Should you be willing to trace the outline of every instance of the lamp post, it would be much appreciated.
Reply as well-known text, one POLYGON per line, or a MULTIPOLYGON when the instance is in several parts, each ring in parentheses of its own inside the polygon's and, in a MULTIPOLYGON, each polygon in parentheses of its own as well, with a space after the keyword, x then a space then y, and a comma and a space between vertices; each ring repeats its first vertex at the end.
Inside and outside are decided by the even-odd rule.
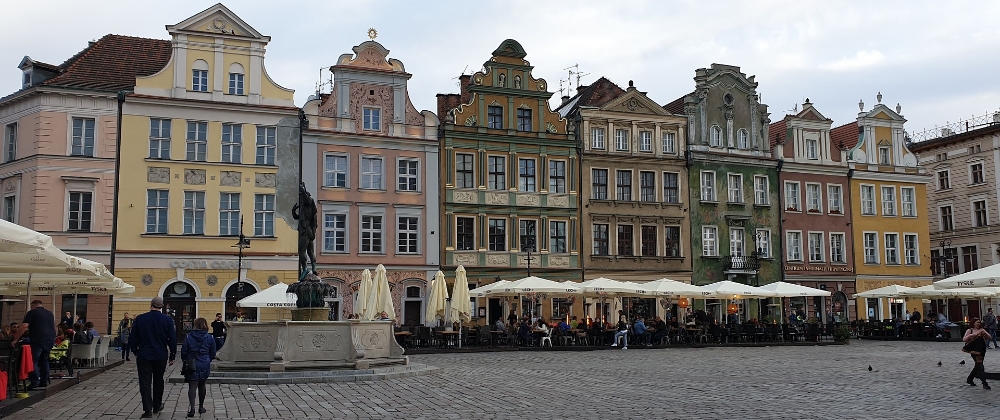
POLYGON ((952 255, 948 253, 948 250, 952 244, 951 239, 949 239, 939 241, 939 245, 941 249, 941 254, 937 257, 931 257, 932 261, 939 269, 939 273, 944 277, 950 276, 950 271, 948 261, 957 258, 957 255, 952 255))
POLYGON ((243 250, 250 247, 250 239, 246 238, 243 232, 243 217, 241 214, 240 223, 239 242, 231 247, 238 247, 238 265, 237 269, 238 273, 237 286, 237 296, 241 296, 240 294, 243 290, 243 283, 242 281, 243 277, 242 268, 243 250))

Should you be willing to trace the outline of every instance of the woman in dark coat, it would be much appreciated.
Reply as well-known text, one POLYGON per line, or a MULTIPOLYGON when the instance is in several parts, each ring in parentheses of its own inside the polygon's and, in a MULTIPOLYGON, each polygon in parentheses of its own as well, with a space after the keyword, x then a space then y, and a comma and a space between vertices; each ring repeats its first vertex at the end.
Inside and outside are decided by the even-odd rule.
POLYGON ((193 323, 194 330, 188 333, 182 346, 181 353, 182 360, 195 359, 195 370, 191 372, 182 372, 189 387, 188 393, 189 403, 189 410, 186 417, 194 417, 195 409, 195 397, 197 392, 199 413, 206 413, 204 406, 204 401, 207 393, 206 384, 210 371, 211 361, 215 359, 217 350, 214 338, 208 334, 208 324, 205 318, 197 318, 193 323))

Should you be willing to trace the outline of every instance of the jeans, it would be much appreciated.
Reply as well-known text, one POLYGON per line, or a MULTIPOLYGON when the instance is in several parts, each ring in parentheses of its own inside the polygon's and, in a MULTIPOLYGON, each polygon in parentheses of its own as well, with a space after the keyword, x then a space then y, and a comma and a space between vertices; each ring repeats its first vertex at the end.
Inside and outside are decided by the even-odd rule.
POLYGON ((215 337, 214 337, 216 344, 217 351, 221 349, 225 342, 225 336, 217 336, 215 337))
POLYGON ((162 399, 164 390, 164 376, 167 363, 167 360, 147 360, 137 358, 136 363, 138 373, 140 393, 144 412, 149 412, 159 408, 162 403, 162 399))
POLYGON ((614 338, 614 344, 617 344, 619 337, 622 337, 624 342, 624 346, 627 347, 628 343, 628 331, 619 331, 615 333, 614 338))
POLYGON ((31 343, 31 354, 33 362, 33 371, 29 374, 29 379, 32 386, 47 386, 50 382, 50 376, 49 357, 53 344, 45 344, 31 343))
POLYGON ((645 344, 651 344, 651 341, 652 335, 650 332, 646 331, 640 334, 636 334, 636 339, 642 338, 645 340, 645 344))
MULTIPOLYGON (((993 347, 996 348, 1000 348, 1000 345, 997 344, 997 329, 993 328, 994 329, 989 329, 987 330, 991 336, 992 338, 993 347)), ((989 342, 986 343, 989 345, 989 342)))

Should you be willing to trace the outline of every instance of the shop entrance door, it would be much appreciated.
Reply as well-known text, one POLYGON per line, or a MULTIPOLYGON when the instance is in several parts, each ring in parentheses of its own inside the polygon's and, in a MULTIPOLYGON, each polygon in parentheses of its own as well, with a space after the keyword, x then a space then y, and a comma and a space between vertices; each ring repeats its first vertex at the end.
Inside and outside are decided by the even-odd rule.
POLYGON ((187 333, 193 329, 193 321, 197 317, 196 302, 195 300, 196 296, 194 288, 184 282, 178 281, 168 285, 164 292, 164 307, 163 312, 169 316, 174 320, 178 343, 182 343, 187 333))

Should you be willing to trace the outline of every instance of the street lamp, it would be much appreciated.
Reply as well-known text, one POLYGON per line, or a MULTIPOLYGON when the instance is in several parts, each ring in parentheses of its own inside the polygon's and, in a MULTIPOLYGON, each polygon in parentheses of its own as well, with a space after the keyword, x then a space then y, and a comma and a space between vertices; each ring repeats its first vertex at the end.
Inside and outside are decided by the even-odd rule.
POLYGON ((939 267, 939 273, 945 277, 950 277, 949 260, 956 259, 958 255, 953 255, 948 252, 948 250, 952 244, 951 239, 946 240, 942 240, 938 243, 941 249, 941 253, 939 256, 931 258, 933 263, 939 267))
POLYGON ((521 237, 521 251, 527 253, 526 266, 527 264, 527 276, 531 276, 530 268, 531 262, 531 253, 535 248, 536 239, 535 238, 536 231, 534 223, 526 224, 525 233, 521 237))
POLYGON ((237 269, 238 273, 237 286, 237 292, 242 294, 243 288, 242 277, 243 279, 242 269, 243 249, 250 248, 250 239, 246 238, 243 233, 243 217, 241 214, 240 223, 239 239, 238 243, 232 246, 238 248, 238 265, 237 269))

